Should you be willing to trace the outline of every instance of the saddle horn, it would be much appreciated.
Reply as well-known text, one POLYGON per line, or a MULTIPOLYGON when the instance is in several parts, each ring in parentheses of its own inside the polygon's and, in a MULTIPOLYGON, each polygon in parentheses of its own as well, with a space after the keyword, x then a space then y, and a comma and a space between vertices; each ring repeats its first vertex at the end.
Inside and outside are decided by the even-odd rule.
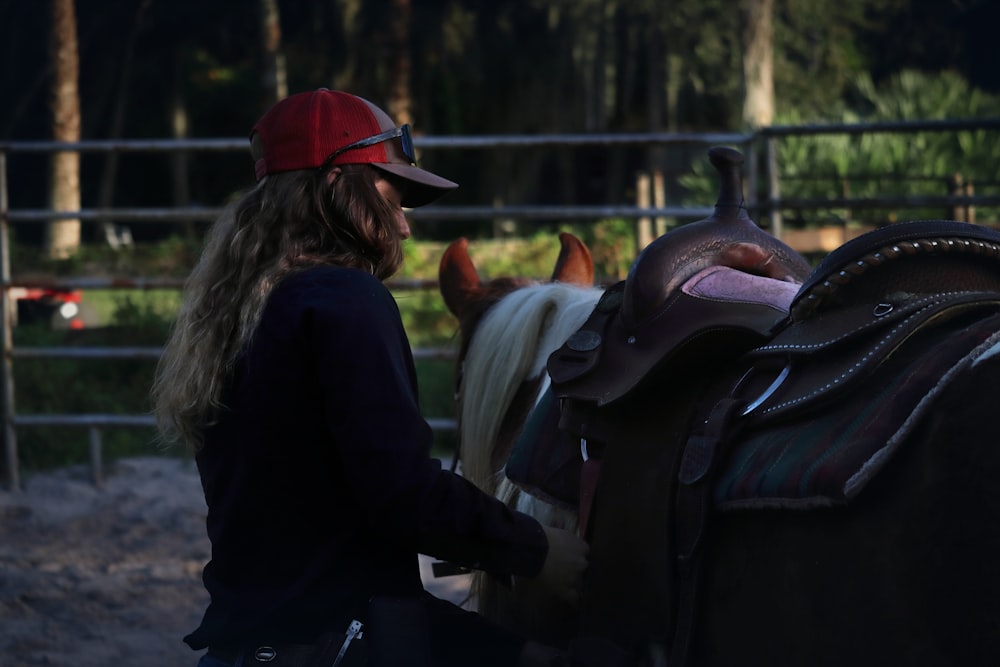
POLYGON ((672 293, 698 272, 712 266, 724 266, 754 275, 800 284, 810 274, 810 266, 803 257, 781 241, 760 229, 750 218, 745 205, 742 187, 742 173, 743 155, 735 149, 718 146, 709 149, 708 158, 719 174, 720 190, 713 214, 709 217, 674 229, 656 239, 639 254, 627 277, 623 296, 622 315, 627 328, 637 327, 657 313, 672 293))

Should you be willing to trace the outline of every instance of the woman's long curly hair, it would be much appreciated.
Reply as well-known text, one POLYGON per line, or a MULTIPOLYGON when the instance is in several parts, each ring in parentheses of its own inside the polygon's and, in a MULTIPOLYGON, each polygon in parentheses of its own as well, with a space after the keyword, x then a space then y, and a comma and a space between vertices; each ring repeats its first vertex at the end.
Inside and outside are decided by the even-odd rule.
POLYGON ((327 174, 316 169, 271 174, 236 202, 225 209, 210 231, 201 258, 186 282, 183 302, 157 368, 153 389, 154 410, 162 440, 169 442, 182 441, 195 450, 201 447, 203 430, 213 423, 222 408, 222 396, 240 356, 255 331, 266 302, 274 287, 290 273, 316 265, 333 265, 362 269, 383 280, 394 274, 402 262, 402 238, 397 221, 398 213, 375 188, 376 175, 387 177, 368 165, 343 165, 339 176, 329 185, 327 174))

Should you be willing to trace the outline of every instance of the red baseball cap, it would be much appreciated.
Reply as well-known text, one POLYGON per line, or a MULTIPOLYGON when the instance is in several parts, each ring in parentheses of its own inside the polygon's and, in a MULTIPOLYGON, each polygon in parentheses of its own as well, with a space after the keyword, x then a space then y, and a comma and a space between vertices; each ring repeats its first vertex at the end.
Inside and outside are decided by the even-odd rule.
POLYGON ((253 127, 251 135, 258 134, 264 154, 255 164, 255 173, 259 182, 266 174, 347 164, 368 164, 406 180, 407 184, 402 205, 409 208, 418 207, 432 202, 457 187, 456 183, 417 167, 409 125, 397 126, 383 110, 367 100, 344 92, 321 89, 292 95, 277 103, 261 117, 253 127))

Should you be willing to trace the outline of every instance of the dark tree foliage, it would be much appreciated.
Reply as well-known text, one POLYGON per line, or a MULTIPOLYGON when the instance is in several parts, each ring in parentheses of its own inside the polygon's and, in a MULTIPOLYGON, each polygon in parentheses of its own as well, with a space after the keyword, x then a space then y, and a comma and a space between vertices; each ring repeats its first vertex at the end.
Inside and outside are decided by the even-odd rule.
MULTIPOLYGON (((666 130, 727 131, 739 129, 741 110, 741 29, 739 8, 723 0, 411 0, 410 34, 401 42, 394 28, 392 0, 279 0, 282 41, 292 93, 323 86, 350 90, 384 106, 389 101, 393 50, 409 41, 411 113, 417 134, 456 135, 666 130)), ((114 111, 124 101, 123 138, 169 138, 179 104, 191 137, 242 137, 266 106, 256 2, 248 0, 77 0, 84 139, 111 138, 114 111), (129 34, 136 34, 134 50, 125 52, 129 34)), ((991 33, 1000 20, 1000 4, 992 0, 837 0, 774 0, 776 108, 820 120, 851 104, 852 83, 859 74, 870 73, 877 83, 904 69, 959 72, 974 86, 1000 91, 1000 69, 991 33)), ((560 153, 533 157, 523 152, 447 151, 426 156, 426 165, 461 178, 463 187, 449 198, 451 203, 602 202, 649 159, 629 151, 560 153)), ((45 52, 46 2, 0 2, 0 25, 7 27, 0 54, 7 66, 0 70, 0 141, 51 137, 45 94, 50 70, 45 52)), ((201 156, 190 165, 190 202, 215 206, 252 181, 246 156, 201 156)), ((123 157, 115 190, 116 205, 171 205, 170 169, 163 159, 123 157)), ((37 177, 41 156, 20 155, 10 161, 11 206, 44 206, 44 179, 37 177)), ((94 206, 101 156, 84 156, 84 206, 94 206)))
MULTIPOLYGON (((663 73, 678 90, 677 129, 716 130, 732 126, 732 113, 714 110, 731 107, 739 90, 739 14, 730 3, 714 0, 669 3, 584 0, 428 0, 414 3, 410 38, 414 65, 412 87, 420 130, 437 134, 649 129, 650 67, 663 65, 648 58, 654 26, 662 33, 661 57, 679 59, 673 72, 666 66, 663 73), (608 103, 605 127, 588 127, 598 94, 608 103), (593 91, 598 76, 605 76, 605 91, 593 91)), ((133 73, 124 90, 131 100, 125 135, 136 137, 169 137, 168 97, 178 85, 188 94, 193 136, 239 135, 261 111, 258 28, 253 3, 240 0, 77 0, 85 137, 104 137, 116 93, 126 34, 133 30, 140 2, 150 2, 140 32, 133 73)), ((964 72, 971 85, 997 91, 1000 84, 992 32, 1000 19, 1000 4, 989 0, 842 0, 836 3, 778 0, 775 5, 779 105, 800 105, 809 100, 833 103, 853 73, 870 71, 877 81, 905 68, 964 72)), ((391 0, 280 0, 283 39, 292 91, 324 86, 347 87, 380 102, 390 50, 391 0)), ((7 104, 0 106, 0 139, 46 138, 43 85, 48 71, 44 44, 36 37, 46 31, 44 2, 0 2, 0 23, 9 27, 0 48, 7 66, 0 74, 7 104)))
POLYGON ((867 34, 867 41, 879 45, 869 63, 874 78, 879 81, 902 69, 917 69, 932 72, 948 69, 963 73, 972 86, 991 92, 1000 92, 1000 54, 997 50, 996 39, 997 28, 1000 24, 1000 3, 995 0, 911 0, 907 2, 895 2, 897 6, 877 32, 867 34))

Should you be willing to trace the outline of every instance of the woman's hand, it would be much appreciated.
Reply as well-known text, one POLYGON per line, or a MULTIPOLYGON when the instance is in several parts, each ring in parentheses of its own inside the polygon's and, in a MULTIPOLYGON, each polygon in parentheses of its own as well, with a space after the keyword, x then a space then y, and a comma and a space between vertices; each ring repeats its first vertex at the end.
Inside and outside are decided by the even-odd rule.
POLYGON ((548 553, 537 579, 557 597, 576 605, 581 598, 583 576, 588 564, 589 545, 574 532, 549 526, 542 526, 548 541, 548 553))

